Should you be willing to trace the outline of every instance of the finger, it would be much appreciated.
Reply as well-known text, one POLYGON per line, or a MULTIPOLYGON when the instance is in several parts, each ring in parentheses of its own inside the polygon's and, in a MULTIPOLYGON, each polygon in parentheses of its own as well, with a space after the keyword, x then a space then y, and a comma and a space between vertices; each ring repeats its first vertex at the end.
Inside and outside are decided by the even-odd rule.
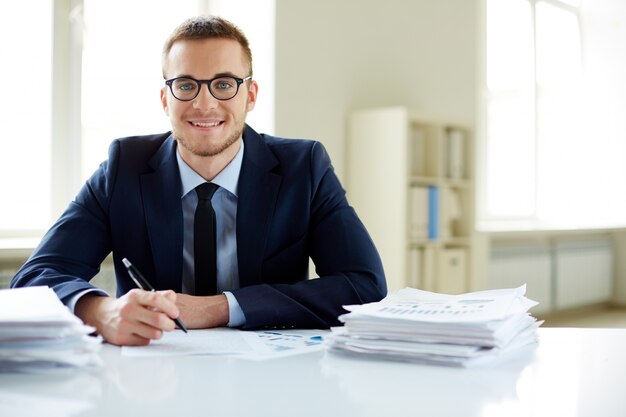
POLYGON ((136 320, 134 321, 125 321, 120 327, 120 333, 123 333, 128 340, 129 344, 131 342, 141 344, 147 344, 151 340, 161 339, 163 332, 163 330, 136 320))
POLYGON ((128 307, 121 312, 122 317, 129 323, 134 324, 132 323, 140 324, 143 326, 147 326, 158 331, 155 337, 151 336, 152 334, 141 333, 133 329, 133 333, 141 334, 152 339, 160 337, 162 331, 170 331, 175 329, 175 324, 172 318, 160 311, 154 311, 152 307, 147 307, 140 305, 135 305, 134 308, 128 307))
POLYGON ((165 295, 164 292, 150 292, 137 290, 139 291, 129 293, 138 303, 151 310, 162 312, 173 319, 179 317, 180 312, 174 301, 170 299, 171 295, 165 295))
POLYGON ((122 346, 144 346, 150 343, 151 339, 147 338, 134 334, 129 334, 117 340, 111 341, 109 340, 111 343, 122 346))
POLYGON ((174 303, 176 302, 177 295, 176 292, 175 292, 171 290, 166 290, 164 291, 158 291, 159 294, 161 294, 169 300, 174 303))
POLYGON ((175 329, 175 324, 172 318, 160 311, 155 307, 143 304, 144 296, 151 298, 154 293, 137 293, 129 294, 123 305, 119 309, 120 325, 122 333, 136 333, 152 339, 161 337, 161 331, 170 331, 175 329), (148 332, 146 328, 140 332, 132 326, 140 324, 152 328, 157 332, 148 332))

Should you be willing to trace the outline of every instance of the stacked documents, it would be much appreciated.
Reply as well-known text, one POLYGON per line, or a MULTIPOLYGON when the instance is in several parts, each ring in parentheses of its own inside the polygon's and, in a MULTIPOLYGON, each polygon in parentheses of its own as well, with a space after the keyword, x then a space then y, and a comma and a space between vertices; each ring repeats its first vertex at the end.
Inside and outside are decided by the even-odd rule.
POLYGON ((81 367, 95 367, 102 364, 97 353, 101 344, 101 339, 87 336, 96 329, 85 325, 63 305, 54 292, 49 287, 30 287, 26 288, 0 290, 0 372, 46 372, 70 369, 81 367))
POLYGON ((328 344, 330 352, 360 356, 403 361, 458 366, 468 366, 487 363, 501 358, 509 352, 536 342, 536 330, 540 324, 527 311, 538 303, 524 297, 526 285, 519 288, 494 290, 455 295, 438 294, 411 288, 406 288, 388 296, 380 302, 361 305, 344 306, 350 313, 338 317, 346 326, 332 329, 332 336, 328 344))

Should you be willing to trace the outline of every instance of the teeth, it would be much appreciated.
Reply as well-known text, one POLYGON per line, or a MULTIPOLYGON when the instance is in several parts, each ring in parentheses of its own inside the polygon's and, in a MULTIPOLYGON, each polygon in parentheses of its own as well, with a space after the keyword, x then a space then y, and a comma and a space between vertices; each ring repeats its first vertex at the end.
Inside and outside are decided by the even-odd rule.
POLYGON ((193 125, 201 127, 214 127, 219 125, 221 123, 219 122, 212 122, 208 123, 198 122, 192 122, 193 125))

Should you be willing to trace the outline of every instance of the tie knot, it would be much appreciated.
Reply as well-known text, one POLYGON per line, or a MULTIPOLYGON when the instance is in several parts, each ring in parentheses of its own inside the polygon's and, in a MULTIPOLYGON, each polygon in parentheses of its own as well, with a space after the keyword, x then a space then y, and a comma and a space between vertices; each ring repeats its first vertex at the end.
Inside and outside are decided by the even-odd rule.
POLYGON ((215 192, 219 187, 219 186, 213 183, 203 183, 195 188, 197 194, 199 199, 204 200, 210 200, 215 192))

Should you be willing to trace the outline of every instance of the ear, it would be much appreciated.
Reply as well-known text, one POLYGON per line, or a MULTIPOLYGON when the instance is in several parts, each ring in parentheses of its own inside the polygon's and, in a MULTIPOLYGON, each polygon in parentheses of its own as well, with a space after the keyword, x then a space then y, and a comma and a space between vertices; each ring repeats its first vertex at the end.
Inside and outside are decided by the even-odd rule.
POLYGON ((247 100, 246 111, 249 112, 253 110, 254 109, 257 98, 258 90, 258 85, 256 81, 252 80, 251 79, 250 84, 248 90, 248 95, 247 100))
POLYGON ((167 102, 167 86, 166 88, 165 86, 161 88, 160 93, 161 102, 165 113, 168 117, 169 115, 169 114, 167 102))

